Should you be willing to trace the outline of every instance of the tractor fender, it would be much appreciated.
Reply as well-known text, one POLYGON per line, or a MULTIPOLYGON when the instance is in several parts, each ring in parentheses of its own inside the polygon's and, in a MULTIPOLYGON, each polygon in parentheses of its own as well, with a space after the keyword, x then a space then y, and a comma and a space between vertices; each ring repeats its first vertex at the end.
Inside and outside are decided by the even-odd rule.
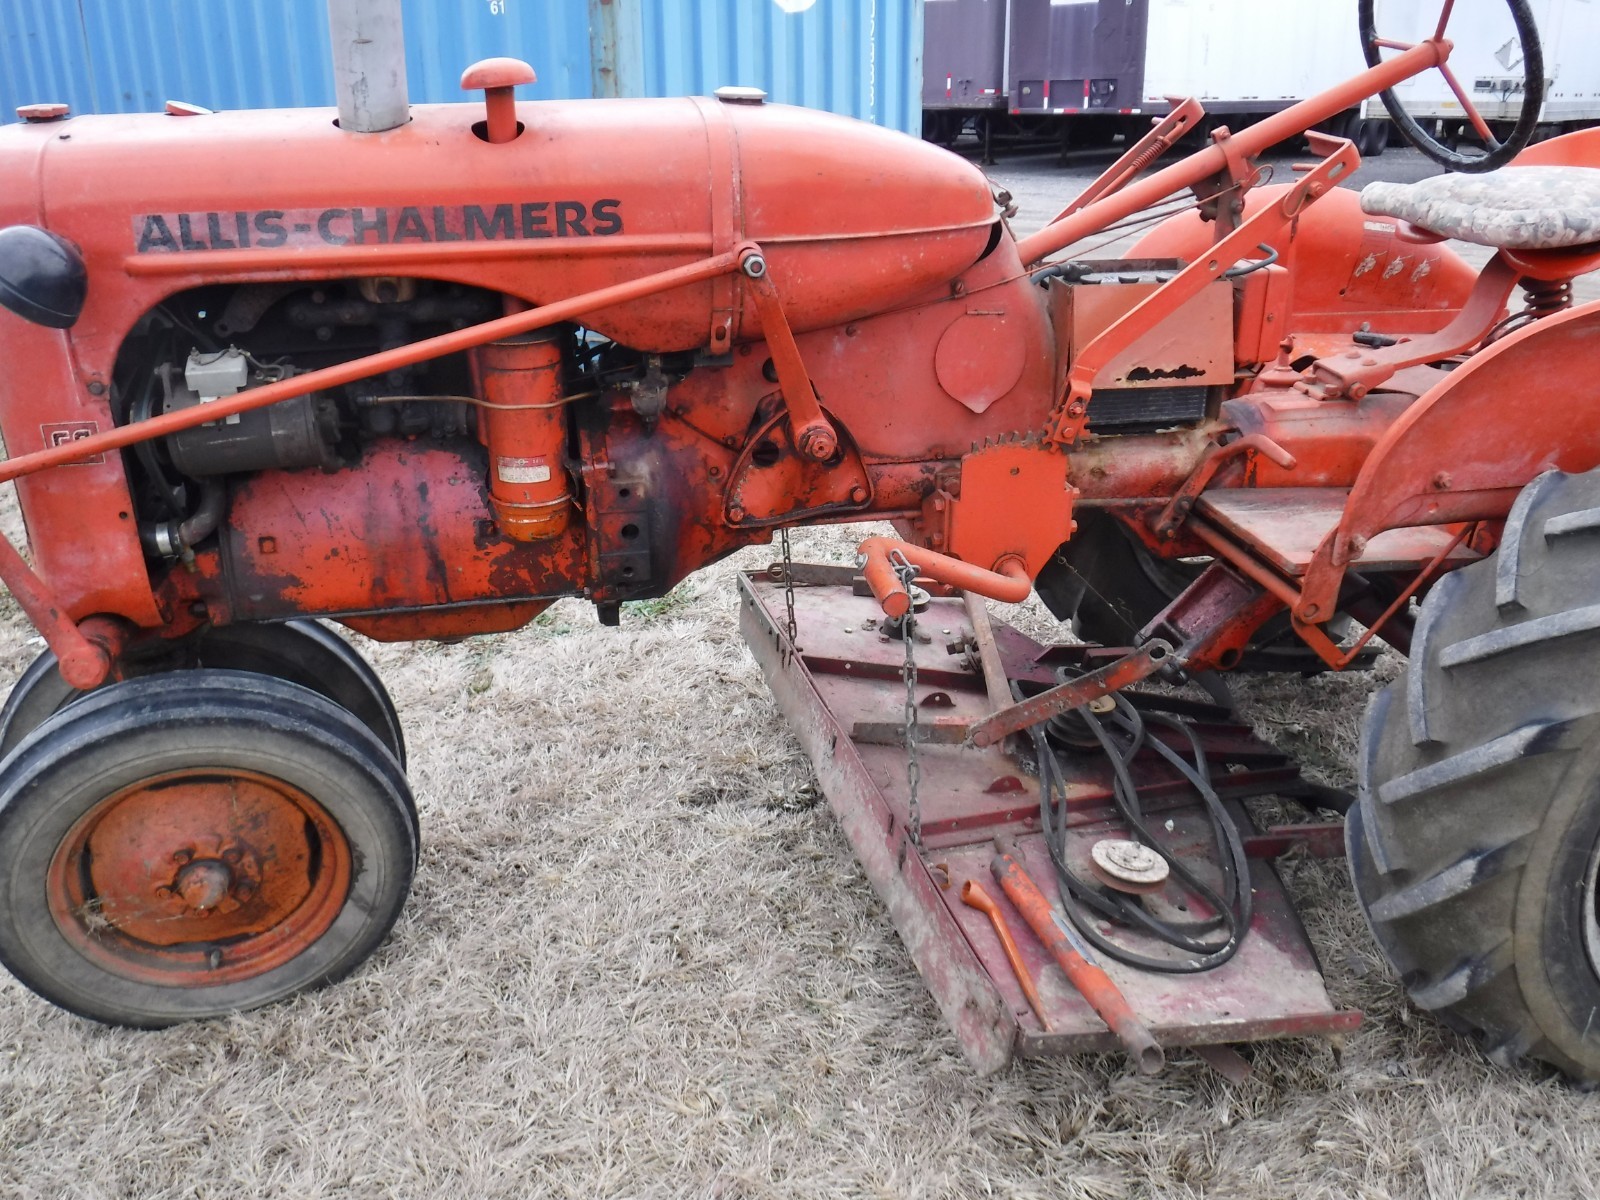
POLYGON ((1577 475, 1600 466, 1600 382, 1591 365, 1600 358, 1600 305, 1597 301, 1542 319, 1490 345, 1417 399, 1378 440, 1351 488, 1340 523, 1319 548, 1304 580, 1303 603, 1319 605, 1335 594, 1346 563, 1358 545, 1387 529, 1504 518, 1516 496, 1534 477, 1553 469, 1577 475))

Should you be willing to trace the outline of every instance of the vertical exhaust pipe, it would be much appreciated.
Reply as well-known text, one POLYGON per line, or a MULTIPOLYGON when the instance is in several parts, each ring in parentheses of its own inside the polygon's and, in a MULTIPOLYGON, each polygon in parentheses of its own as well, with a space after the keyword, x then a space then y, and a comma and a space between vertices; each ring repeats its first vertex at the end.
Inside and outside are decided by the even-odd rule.
POLYGON ((401 0, 328 0, 333 69, 341 130, 363 133, 381 132, 407 123, 409 115, 401 0))

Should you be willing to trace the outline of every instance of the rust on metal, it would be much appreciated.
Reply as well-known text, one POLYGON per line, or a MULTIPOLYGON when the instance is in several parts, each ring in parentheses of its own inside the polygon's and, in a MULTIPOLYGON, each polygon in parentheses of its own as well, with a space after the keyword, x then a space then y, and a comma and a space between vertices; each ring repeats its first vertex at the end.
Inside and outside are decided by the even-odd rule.
POLYGON ((1004 737, 1041 722, 1056 714, 1080 707, 1099 697, 1110 694, 1152 675, 1173 657, 1174 646, 1157 637, 1113 663, 1022 701, 1014 703, 973 725, 969 736, 972 744, 981 748, 994 744, 1004 737))

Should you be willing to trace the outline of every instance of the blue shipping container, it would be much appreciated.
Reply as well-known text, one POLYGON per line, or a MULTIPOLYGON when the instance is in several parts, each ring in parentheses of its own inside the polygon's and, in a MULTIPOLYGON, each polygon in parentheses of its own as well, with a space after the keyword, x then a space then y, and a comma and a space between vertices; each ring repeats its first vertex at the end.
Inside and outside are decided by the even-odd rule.
POLYGON ((644 0, 644 95, 707 94, 726 84, 760 87, 775 101, 829 110, 921 136, 922 0, 644 0))
MULTIPOLYGON (((0 120, 11 120, 18 104, 65 100, 77 113, 159 111, 168 98, 215 108, 330 106, 334 103, 325 0, 0 0, 0 120)), ((913 133, 920 131, 922 0, 612 0, 619 18, 638 23, 637 58, 613 64, 620 93, 658 96, 708 93, 724 83, 762 87, 777 101, 824 108, 913 133)), ((539 82, 520 91, 529 100, 592 96, 597 65, 591 46, 589 10, 601 0, 403 0, 410 96, 417 103, 462 100, 458 77, 468 63, 495 55, 512 55, 533 63, 539 82)))

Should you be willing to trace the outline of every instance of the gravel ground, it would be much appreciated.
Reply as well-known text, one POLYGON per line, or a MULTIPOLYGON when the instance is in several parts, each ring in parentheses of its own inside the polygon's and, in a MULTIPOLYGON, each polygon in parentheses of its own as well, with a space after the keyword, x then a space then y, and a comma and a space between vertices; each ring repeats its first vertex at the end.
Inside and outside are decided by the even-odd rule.
MULTIPOLYGON (((824 804, 812 774, 737 634, 732 576, 771 557, 757 548, 696 576, 661 601, 627 606, 620 631, 601 629, 585 605, 563 601, 522 632, 450 646, 364 646, 395 695, 406 723, 425 840, 416 891, 389 944, 346 984, 263 1011, 158 1033, 114 1031, 69 1016, 0 980, 0 1196, 26 1198, 689 1196, 1070 1197, 1574 1197, 1600 1194, 1600 1103, 1533 1069, 1497 1071, 1404 1001, 1361 926, 1338 863, 1290 862, 1284 867, 1339 1003, 1367 1010, 1367 1023, 1342 1046, 1289 1042, 1252 1050, 1255 1077, 1235 1087, 1190 1061, 1143 1080, 1112 1056, 1021 1066, 993 1080, 971 1075, 824 804)), ((1324 779, 1347 784, 1369 676, 1257 681, 1242 688, 1247 715, 1324 779)), ((1014 159, 994 169, 1035 224, 1094 172, 1014 159)), ((40 646, 7 597, 0 601, 0 673, 14 679, 40 646)), ((860 530, 806 530, 794 539, 800 560, 847 561, 860 530)), ((1397 149, 1378 162, 1385 173, 1418 167, 1397 149)), ((14 505, 4 506, 0 528, 20 536, 14 505)), ((1001 614, 1041 625, 1038 608, 1001 614)))

